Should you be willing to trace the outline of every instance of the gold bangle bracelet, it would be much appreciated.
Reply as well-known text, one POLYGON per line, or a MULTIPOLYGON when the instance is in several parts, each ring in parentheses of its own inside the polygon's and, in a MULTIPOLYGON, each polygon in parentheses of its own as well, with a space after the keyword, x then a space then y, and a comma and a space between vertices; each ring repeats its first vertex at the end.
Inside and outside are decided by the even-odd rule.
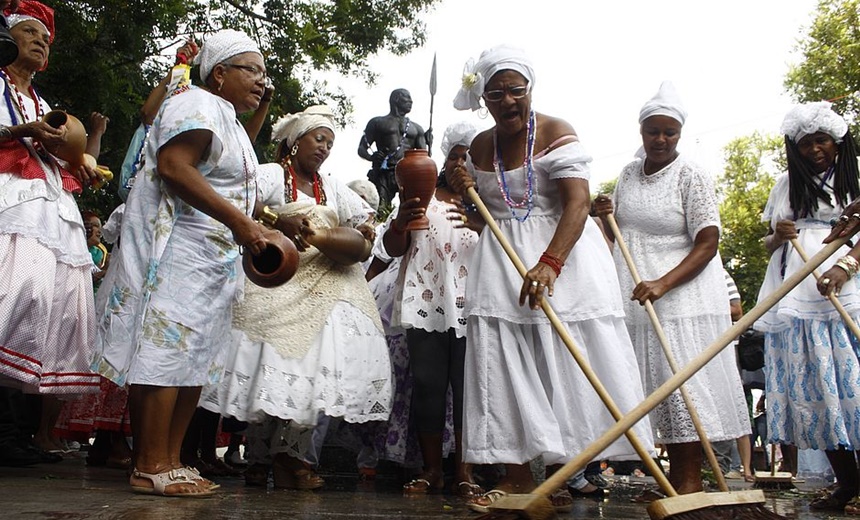
POLYGON ((277 222, 279 215, 273 211, 268 206, 264 206, 260 215, 259 214, 259 219, 262 223, 271 228, 274 228, 277 222))

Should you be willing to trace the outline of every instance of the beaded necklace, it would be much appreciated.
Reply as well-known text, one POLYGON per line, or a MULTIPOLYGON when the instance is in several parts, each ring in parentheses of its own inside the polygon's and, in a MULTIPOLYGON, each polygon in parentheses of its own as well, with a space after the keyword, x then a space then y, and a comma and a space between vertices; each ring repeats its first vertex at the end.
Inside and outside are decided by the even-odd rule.
MULTIPOLYGON (((298 199, 297 176, 288 155, 282 163, 283 167, 287 173, 285 180, 285 194, 286 202, 294 202, 298 199)), ((317 205, 326 205, 327 198, 321 182, 321 177, 317 171, 313 175, 313 191, 315 200, 317 205)))
POLYGON ((512 215, 517 221, 524 222, 528 218, 534 206, 534 200, 535 178, 533 164, 533 156, 535 137, 535 112, 531 110, 527 124, 527 134, 525 154, 523 165, 526 170, 526 192, 520 203, 512 200, 504 169, 501 149, 498 145, 497 134, 494 127, 493 134, 493 143, 495 152, 493 162, 494 168, 501 193, 505 202, 510 209, 512 215), (525 215, 518 215, 516 211, 526 208, 525 215))
MULTIPOLYGON (((22 94, 15 84, 5 67, 0 69, 0 72, 10 91, 14 92, 17 103, 18 110, 22 117, 24 123, 41 120, 43 113, 41 105, 41 100, 38 96, 32 84, 28 88, 29 93, 35 104, 35 117, 33 120, 29 119, 25 106, 22 94)), ((16 120, 15 113, 11 114, 13 121, 13 125, 19 124, 16 120)))
POLYGON ((396 157, 402 148, 407 136, 410 125, 410 121, 409 118, 404 118, 405 126, 399 142, 397 148, 391 153, 387 154, 380 166, 380 169, 389 169, 389 160, 396 157))

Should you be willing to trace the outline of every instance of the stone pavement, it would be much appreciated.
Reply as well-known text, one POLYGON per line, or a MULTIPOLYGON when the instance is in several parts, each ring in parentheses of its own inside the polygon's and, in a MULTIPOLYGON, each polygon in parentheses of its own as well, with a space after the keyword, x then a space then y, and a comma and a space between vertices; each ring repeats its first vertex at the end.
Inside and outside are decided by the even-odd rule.
MULTIPOLYGON (((392 475, 380 476, 374 483, 359 482, 356 476, 345 474, 324 474, 328 484, 321 491, 305 492, 245 487, 242 478, 218 479, 222 487, 215 497, 200 499, 154 497, 132 493, 122 470, 87 467, 81 458, 72 458, 59 463, 25 468, 0 468, 2 495, 0 518, 17 519, 86 520, 119 519, 125 520, 316 519, 365 518, 370 519, 475 519, 478 515, 470 512, 459 498, 447 494, 405 498, 400 492, 401 481, 392 475)), ((605 501, 577 500, 571 513, 560 518, 648 519, 645 506, 629 500, 654 480, 614 477, 612 491, 605 501)), ((792 519, 828 519, 843 515, 812 513, 808 507, 811 493, 824 485, 821 481, 800 484, 801 491, 768 492, 768 507, 792 519)), ((751 486, 740 481, 729 481, 733 488, 742 489, 751 486)))

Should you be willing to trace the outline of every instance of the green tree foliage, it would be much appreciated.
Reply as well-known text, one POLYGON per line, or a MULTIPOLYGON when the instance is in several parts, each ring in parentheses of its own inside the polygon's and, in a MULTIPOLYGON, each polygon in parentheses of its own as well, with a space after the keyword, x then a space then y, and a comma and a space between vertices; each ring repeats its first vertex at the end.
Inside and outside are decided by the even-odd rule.
MULTIPOLYGON (((36 75, 34 82, 41 95, 54 107, 66 110, 79 118, 88 126, 89 113, 97 110, 111 117, 108 131, 103 141, 100 162, 118 174, 131 135, 139 123, 139 110, 147 95, 173 63, 172 49, 191 34, 203 41, 211 32, 224 28, 244 30, 259 42, 266 58, 268 71, 276 87, 275 99, 270 111, 272 118, 288 112, 294 112, 314 103, 327 103, 335 106, 341 123, 349 122, 352 106, 348 93, 312 78, 315 71, 334 71, 344 75, 361 77, 372 83, 376 77, 368 66, 368 58, 383 51, 404 55, 424 42, 425 27, 419 18, 440 0, 265 0, 257 2, 236 0, 42 0, 55 9, 57 38, 52 46, 48 70, 36 75)), ((87 189, 80 202, 81 208, 92 208, 104 216, 119 203, 116 194, 116 180, 105 189, 95 192, 87 189)), ((258 151, 264 160, 271 128, 267 124, 258 136, 258 151)))
POLYGON ((860 90, 860 0, 820 0, 815 17, 807 35, 799 41, 797 49, 802 55, 802 62, 790 68, 784 83, 787 90, 800 102, 827 100, 833 100, 835 110, 846 117, 857 135, 860 111, 860 99, 856 93, 860 90))
POLYGON ((768 224, 761 222, 761 216, 777 175, 785 170, 784 146, 782 138, 755 133, 732 141, 724 148, 726 164, 724 173, 716 182, 720 202, 720 215, 722 226, 720 249, 722 259, 737 285, 742 296, 744 309, 750 309, 755 305, 759 289, 763 280, 769 257, 761 239, 768 233, 768 224))

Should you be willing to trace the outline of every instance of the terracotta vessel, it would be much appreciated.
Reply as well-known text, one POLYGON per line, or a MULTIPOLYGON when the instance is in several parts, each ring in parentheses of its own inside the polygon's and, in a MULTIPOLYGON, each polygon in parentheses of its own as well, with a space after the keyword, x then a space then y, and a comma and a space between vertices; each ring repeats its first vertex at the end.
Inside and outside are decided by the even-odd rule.
POLYGON ((69 163, 73 168, 81 165, 85 163, 84 155, 87 143, 87 136, 86 131, 82 123, 75 117, 61 110, 53 110, 43 116, 42 121, 54 128, 59 128, 65 125, 66 129, 66 137, 63 143, 55 147, 48 148, 48 151, 53 155, 69 163))
POLYGON ((270 288, 279 286, 290 280, 296 272, 299 264, 299 254, 293 242, 289 240, 280 232, 276 230, 269 230, 263 234, 267 243, 267 248, 259 255, 255 256, 246 251, 243 256, 243 270, 250 281, 264 288, 270 288))
MULTIPOLYGON (((401 201, 417 197, 421 199, 421 206, 426 209, 434 193, 437 180, 437 170, 435 162, 429 157, 427 149, 410 149, 405 151, 404 158, 397 163, 395 170, 395 178, 399 187, 401 201)), ((406 230, 418 230, 429 229, 429 221, 425 215, 420 218, 413 220, 406 226, 406 230)))

